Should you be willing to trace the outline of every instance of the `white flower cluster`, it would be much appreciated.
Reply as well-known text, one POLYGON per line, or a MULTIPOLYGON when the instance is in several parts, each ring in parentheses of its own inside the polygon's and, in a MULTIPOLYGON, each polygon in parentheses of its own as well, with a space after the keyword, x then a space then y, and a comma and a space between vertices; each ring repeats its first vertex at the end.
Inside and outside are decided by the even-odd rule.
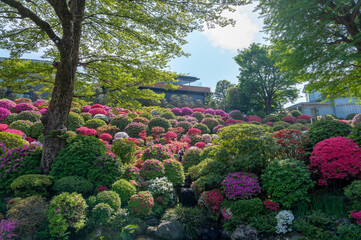
POLYGON ((119 132, 115 134, 114 139, 116 140, 117 139, 121 139, 128 138, 129 137, 127 133, 125 132, 119 132))
POLYGON ((276 230, 277 234, 283 233, 283 234, 293 230, 292 229, 291 227, 294 219, 294 216, 291 211, 283 210, 284 211, 280 211, 276 217, 277 221, 277 225, 276 230))
POLYGON ((162 196, 169 195, 171 200, 174 197, 173 192, 173 185, 166 177, 158 178, 157 176, 157 178, 149 180, 148 183, 149 183, 148 187, 149 193, 150 191, 153 196, 162 196))

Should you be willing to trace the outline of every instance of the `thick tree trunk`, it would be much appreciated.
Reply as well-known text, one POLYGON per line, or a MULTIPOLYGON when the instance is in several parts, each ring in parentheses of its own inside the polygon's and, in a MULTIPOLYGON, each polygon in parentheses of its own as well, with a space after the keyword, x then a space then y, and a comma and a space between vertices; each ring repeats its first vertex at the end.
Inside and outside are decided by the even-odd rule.
POLYGON ((266 98, 265 101, 266 107, 265 111, 266 109, 266 114, 269 115, 271 113, 272 101, 270 98, 266 98))

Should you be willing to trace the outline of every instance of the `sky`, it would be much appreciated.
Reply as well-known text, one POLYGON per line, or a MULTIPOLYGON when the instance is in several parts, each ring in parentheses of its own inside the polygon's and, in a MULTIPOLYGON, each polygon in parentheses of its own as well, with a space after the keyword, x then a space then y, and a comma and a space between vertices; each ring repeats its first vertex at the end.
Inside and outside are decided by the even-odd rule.
MULTIPOLYGON (((256 43, 267 44, 266 35, 262 30, 263 26, 263 20, 259 17, 258 13, 253 11, 255 4, 237 7, 235 12, 223 12, 224 16, 234 19, 236 22, 235 26, 219 27, 212 29, 206 29, 202 32, 193 32, 187 38, 188 43, 182 47, 184 51, 191 54, 191 56, 174 59, 169 63, 169 70, 179 73, 200 78, 198 83, 205 87, 210 87, 211 91, 215 91, 216 83, 221 80, 227 80, 234 84, 238 83, 237 75, 239 74, 238 67, 234 59, 238 51, 248 47, 254 42, 256 43)), ((23 58, 39 59, 42 54, 41 52, 38 53, 29 53, 24 55, 23 58)), ((301 91, 304 85, 299 85, 300 97, 295 103, 306 101, 303 93, 301 91)), ((0 49, 0 57, 8 57, 8 52, 0 49)), ((286 107, 292 105, 292 103, 287 103, 286 107)))

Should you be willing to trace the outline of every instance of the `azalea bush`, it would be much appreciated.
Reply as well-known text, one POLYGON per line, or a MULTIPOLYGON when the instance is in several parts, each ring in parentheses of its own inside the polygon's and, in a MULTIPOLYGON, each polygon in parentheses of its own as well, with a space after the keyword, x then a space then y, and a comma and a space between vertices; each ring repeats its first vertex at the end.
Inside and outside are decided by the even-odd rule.
POLYGON ((303 133, 299 130, 295 129, 285 129, 275 132, 273 135, 277 142, 277 143, 280 147, 279 151, 278 151, 280 155, 280 158, 285 158, 302 159, 304 158, 306 154, 305 149, 306 143, 307 145, 310 141, 307 133, 303 133))
POLYGON ((138 217, 145 217, 151 214, 152 208, 154 204, 154 199, 152 195, 149 191, 140 191, 139 193, 132 196, 128 202, 128 206, 132 215, 138 217))
POLYGON ((175 160, 171 159, 167 159, 169 160, 164 160, 163 163, 165 174, 165 175, 171 183, 175 186, 182 186, 182 185, 184 182, 185 178, 183 165, 179 162, 175 160))
POLYGON ((259 185, 257 176, 255 174, 243 172, 238 172, 234 173, 229 173, 221 183, 224 195, 230 200, 245 199, 251 198, 255 196, 259 193, 261 192, 261 187, 259 185))
POLYGON ((221 206, 223 199, 224 199, 220 189, 215 189, 215 190, 204 192, 202 194, 199 199, 199 203, 198 201, 199 206, 204 208, 208 210, 212 215, 210 216, 214 219, 218 219, 221 214, 221 206))
POLYGON ((140 167, 139 176, 141 177, 145 180, 149 180, 157 177, 161 177, 164 176, 164 167, 162 163, 158 160, 154 159, 151 159, 147 160, 143 163, 141 169, 140 167))
POLYGON ((143 160, 152 159, 156 159, 162 161, 166 159, 168 159, 172 157, 170 152, 167 146, 164 146, 160 144, 156 144, 144 150, 143 155, 143 160))
POLYGON ((136 193, 136 189, 135 186, 134 186, 126 180, 125 179, 121 179, 119 180, 118 180, 112 184, 112 190, 118 194, 122 202, 125 203, 129 201, 130 197, 136 193))
POLYGON ((129 137, 138 138, 140 133, 144 130, 147 130, 147 126, 141 123, 132 122, 126 126, 124 130, 129 136, 129 137))
POLYGON ((134 155, 136 151, 136 146, 134 142, 128 139, 119 139, 114 141, 111 147, 111 151, 118 156, 123 163, 128 164, 132 162, 134 158, 134 155))

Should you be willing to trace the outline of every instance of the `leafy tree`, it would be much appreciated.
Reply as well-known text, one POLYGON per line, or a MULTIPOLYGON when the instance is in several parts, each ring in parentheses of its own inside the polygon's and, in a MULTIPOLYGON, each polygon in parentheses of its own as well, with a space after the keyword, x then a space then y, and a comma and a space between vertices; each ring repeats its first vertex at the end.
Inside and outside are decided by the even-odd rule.
POLYGON ((291 70, 297 75, 300 80, 310 82, 306 88, 309 92, 316 90, 327 94, 328 98, 347 97, 361 97, 360 85, 361 77, 361 29, 360 25, 361 17, 361 1, 357 0, 298 0, 294 1, 282 0, 260 0, 258 7, 260 14, 264 17, 265 29, 272 41, 279 51, 279 61, 283 69, 291 70))
POLYGON ((297 89, 295 88, 296 80, 291 75, 286 72, 281 72, 279 68, 275 66, 275 62, 271 57, 276 53, 270 47, 253 44, 247 49, 241 50, 235 58, 236 63, 240 66, 239 82, 239 86, 242 92, 247 93, 250 98, 254 101, 260 102, 263 104, 266 114, 270 114, 273 106, 277 105, 279 102, 292 101, 297 98, 297 89))
POLYGON ((89 96, 95 83, 104 88, 108 96, 122 103, 129 102, 135 95, 150 99, 156 97, 151 91, 140 90, 138 86, 151 84, 156 81, 163 82, 170 82, 175 75, 160 70, 165 68, 168 61, 173 57, 185 55, 180 46, 185 43, 184 37, 191 31, 202 28, 204 23, 225 25, 231 22, 219 15, 222 11, 230 8, 230 4, 240 5, 249 1, 228 1, 218 0, 214 1, 200 0, 181 1, 147 0, 70 0, 39 0, 35 2, 27 0, 0 0, 0 47, 10 51, 11 60, 2 62, 0 78, 8 80, 1 83, 20 87, 29 84, 33 85, 40 82, 47 86, 53 92, 48 111, 42 119, 44 126, 44 144, 41 168, 44 173, 48 173, 53 159, 65 144, 65 140, 57 137, 66 131, 66 123, 72 100, 74 96, 89 96), (45 47, 44 58, 50 58, 54 60, 53 67, 45 63, 16 60, 26 52, 38 50, 45 47), (16 83, 19 78, 27 79, 16 83), (82 67, 81 71, 77 70, 82 67))
POLYGON ((226 109, 227 111, 234 110, 239 110, 242 112, 246 113, 252 109, 253 111, 251 104, 251 100, 247 95, 246 93, 242 92, 240 88, 237 86, 232 86, 234 87, 230 87, 227 93, 225 100, 226 109))
POLYGON ((214 98, 218 101, 221 101, 226 98, 229 88, 233 86, 233 84, 227 80, 221 80, 217 82, 216 87, 214 94, 214 98))

